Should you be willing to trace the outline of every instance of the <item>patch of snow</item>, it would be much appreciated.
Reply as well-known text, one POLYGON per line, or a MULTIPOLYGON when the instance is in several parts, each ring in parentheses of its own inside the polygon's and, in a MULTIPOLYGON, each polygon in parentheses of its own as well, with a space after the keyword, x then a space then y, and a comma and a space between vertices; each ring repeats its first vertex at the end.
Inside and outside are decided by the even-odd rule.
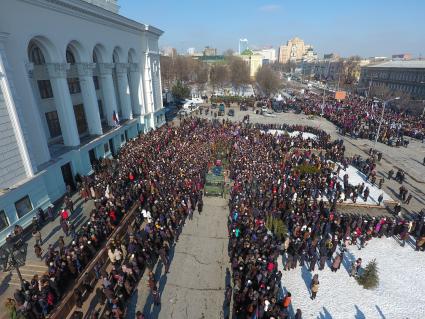
MULTIPOLYGON (((383 193, 383 202, 388 201, 394 201, 384 190, 380 189, 375 185, 365 180, 366 176, 360 171, 356 168, 350 165, 348 165, 346 172, 341 168, 338 178, 342 185, 343 183, 343 178, 345 174, 348 174, 348 180, 351 185, 356 186, 364 182, 365 188, 369 186, 369 195, 366 202, 363 199, 362 195, 357 198, 356 204, 360 205, 364 204, 365 205, 378 205, 378 197, 383 193)), ((347 201, 343 201, 346 203, 353 203, 350 197, 347 201)))
POLYGON ((292 304, 289 312, 294 314, 297 308, 302 310, 303 318, 332 319, 364 318, 379 319, 419 319, 424 318, 425 290, 425 278, 423 274, 423 266, 425 262, 425 253, 416 251, 410 246, 415 244, 412 239, 402 248, 394 238, 373 238, 364 249, 359 250, 354 246, 350 246, 344 257, 341 267, 336 273, 331 272, 328 262, 324 270, 319 271, 317 266, 315 272, 309 272, 306 267, 301 267, 288 271, 283 271, 282 260, 279 258, 279 269, 283 272, 282 286, 292 294, 292 304), (373 290, 367 290, 360 286, 355 279, 349 276, 350 264, 358 258, 362 258, 362 266, 365 267, 369 261, 376 258, 379 275, 379 286, 373 290), (319 290, 315 300, 311 300, 309 291, 312 276, 317 273, 319 274, 319 290))
MULTIPOLYGON (((267 133, 270 134, 278 136, 283 134, 287 134, 291 137, 296 137, 300 135, 300 133, 302 133, 302 137, 304 140, 309 139, 317 139, 317 136, 314 134, 306 132, 302 132, 298 131, 288 132, 284 130, 278 130, 270 129, 272 130, 268 130, 267 133)), ((261 132, 264 133, 266 132, 262 130, 261 132)))

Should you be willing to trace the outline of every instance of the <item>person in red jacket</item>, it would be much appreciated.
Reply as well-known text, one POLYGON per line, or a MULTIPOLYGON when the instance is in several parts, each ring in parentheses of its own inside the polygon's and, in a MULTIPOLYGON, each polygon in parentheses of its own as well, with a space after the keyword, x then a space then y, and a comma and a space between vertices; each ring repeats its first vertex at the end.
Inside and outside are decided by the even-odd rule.
POLYGON ((289 291, 286 296, 284 298, 282 304, 284 309, 286 309, 290 306, 291 302, 291 294, 289 291))

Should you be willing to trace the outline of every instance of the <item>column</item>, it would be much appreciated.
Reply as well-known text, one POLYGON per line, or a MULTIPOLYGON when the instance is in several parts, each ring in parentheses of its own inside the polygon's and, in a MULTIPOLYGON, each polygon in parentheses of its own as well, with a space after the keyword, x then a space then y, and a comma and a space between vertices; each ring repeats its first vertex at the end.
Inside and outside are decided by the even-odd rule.
MULTIPOLYGON (((3 61, 2 52, 4 52, 4 46, 2 40, 4 38, 0 32, 0 93, 2 92, 12 128, 14 132, 19 151, 25 171, 27 177, 32 177, 34 174, 34 172, 22 129, 18 115, 10 84, 6 74, 6 57, 4 64, 3 61)), ((45 137, 44 140, 40 141, 40 147, 46 146, 48 152, 47 144, 45 137)))
POLYGON ((76 64, 80 84, 83 101, 84 109, 86 116, 88 126, 90 135, 101 135, 103 134, 97 98, 93 80, 93 70, 96 66, 95 63, 78 63, 76 64))
POLYGON ((146 109, 146 114, 148 117, 148 128, 154 128, 155 126, 153 115, 154 109, 153 89, 152 88, 152 77, 150 63, 150 55, 147 51, 145 55, 144 68, 144 81, 145 95, 146 105, 145 103, 146 109))
POLYGON ((141 75, 139 65, 135 63, 130 63, 129 73, 130 79, 130 96, 131 96, 133 115, 141 115, 144 111, 144 104, 143 87, 143 83, 141 79, 141 75))
POLYGON ((76 121, 72 102, 66 78, 69 65, 66 63, 48 63, 47 68, 53 92, 53 94, 61 128, 64 144, 66 146, 76 146, 80 145, 80 141, 76 121))
POLYGON ((112 73, 114 66, 112 63, 97 63, 99 74, 99 79, 103 97, 103 101, 105 114, 109 126, 114 126, 115 124, 113 120, 113 112, 118 113, 117 105, 116 101, 115 92, 112 76, 112 73))
POLYGON ((130 94, 130 90, 128 80, 128 69, 129 65, 126 63, 115 63, 115 67, 117 79, 118 93, 119 95, 122 114, 123 119, 132 119, 133 117, 131 105, 130 94))

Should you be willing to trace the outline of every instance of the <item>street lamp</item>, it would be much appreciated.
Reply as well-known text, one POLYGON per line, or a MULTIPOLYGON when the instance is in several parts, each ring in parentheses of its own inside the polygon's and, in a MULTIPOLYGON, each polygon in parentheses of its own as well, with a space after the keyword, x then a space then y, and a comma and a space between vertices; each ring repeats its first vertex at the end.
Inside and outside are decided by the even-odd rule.
POLYGON ((388 100, 384 101, 383 104, 381 116, 379 124, 376 135, 374 143, 374 149, 376 152, 376 145, 379 135, 382 123, 385 110, 386 104, 390 102, 395 100, 399 100, 401 98, 399 97, 395 97, 395 98, 388 100))

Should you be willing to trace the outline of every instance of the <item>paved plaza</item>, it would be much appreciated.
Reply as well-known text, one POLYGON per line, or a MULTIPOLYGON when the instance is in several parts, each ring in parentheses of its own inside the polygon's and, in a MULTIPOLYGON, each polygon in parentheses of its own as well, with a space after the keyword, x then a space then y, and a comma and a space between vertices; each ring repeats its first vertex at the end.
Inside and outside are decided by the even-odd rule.
POLYGON ((136 290, 130 302, 127 318, 134 318, 135 311, 140 310, 149 318, 161 318, 165 319, 174 318, 178 319, 191 318, 224 318, 226 311, 223 307, 226 284, 230 283, 230 273, 226 276, 226 270, 230 268, 229 259, 227 253, 228 238, 227 233, 227 224, 228 208, 226 199, 213 197, 205 197, 203 213, 199 215, 195 210, 193 220, 187 220, 179 240, 170 253, 171 265, 169 274, 165 274, 161 262, 156 266, 155 276, 159 283, 159 289, 161 293, 161 306, 154 306, 147 287, 147 278, 146 273, 140 281, 136 290))

